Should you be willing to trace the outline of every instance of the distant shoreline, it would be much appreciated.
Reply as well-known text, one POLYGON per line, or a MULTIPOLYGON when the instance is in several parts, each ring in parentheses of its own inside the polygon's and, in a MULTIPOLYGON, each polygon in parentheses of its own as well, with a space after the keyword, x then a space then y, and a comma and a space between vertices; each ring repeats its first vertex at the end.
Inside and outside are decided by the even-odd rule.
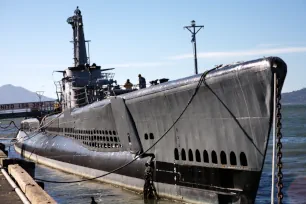
POLYGON ((302 106, 306 105, 306 103, 282 103, 282 105, 290 106, 293 105, 302 106))

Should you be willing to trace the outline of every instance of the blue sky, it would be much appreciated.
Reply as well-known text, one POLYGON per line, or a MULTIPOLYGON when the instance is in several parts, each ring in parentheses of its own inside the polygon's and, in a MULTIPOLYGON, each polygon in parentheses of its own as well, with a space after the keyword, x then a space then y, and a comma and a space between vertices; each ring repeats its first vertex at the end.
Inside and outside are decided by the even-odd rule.
POLYGON ((66 23, 66 19, 73 14, 75 7, 79 6, 83 16, 85 34, 85 38, 92 41, 90 45, 91 62, 95 62, 105 68, 115 67, 116 78, 121 85, 128 77, 132 82, 137 83, 137 76, 140 72, 148 81, 164 77, 174 79, 192 75, 194 71, 192 53, 191 34, 182 27, 189 25, 191 20, 195 20, 198 24, 206 26, 197 35, 197 42, 199 71, 202 72, 218 64, 225 64, 240 61, 245 61, 272 55, 281 57, 288 64, 288 73, 283 92, 296 90, 306 87, 306 68, 304 59, 306 59, 306 1, 299 0, 291 1, 213 1, 195 0, 191 1, 175 0, 168 0, 142 1, 138 0, 72 1, 28 1, 22 0, 18 1, 0 0, 0 55, 1 65, 0 74, 1 78, 0 85, 11 84, 24 87, 32 91, 43 90, 47 96, 55 97, 55 87, 52 79, 59 79, 59 75, 52 76, 52 70, 62 70, 72 65, 72 44, 68 41, 72 40, 72 30, 70 25, 66 23))

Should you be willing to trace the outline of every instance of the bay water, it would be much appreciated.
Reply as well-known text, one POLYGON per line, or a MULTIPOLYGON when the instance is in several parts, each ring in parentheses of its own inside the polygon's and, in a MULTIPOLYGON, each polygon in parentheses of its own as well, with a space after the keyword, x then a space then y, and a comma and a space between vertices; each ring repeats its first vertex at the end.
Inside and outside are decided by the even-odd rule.
MULTIPOLYGON (((283 180, 284 186, 283 190, 284 196, 284 203, 306 203, 306 105, 283 105, 282 109, 283 157, 283 180)), ((91 197, 94 197, 95 201, 100 204, 112 203, 113 204, 145 204, 141 195, 115 187, 111 185, 93 181, 86 182, 67 184, 61 184, 45 183, 45 190, 59 203, 78 203, 82 204, 91 203, 91 197)), ((272 137, 270 137, 265 163, 256 199, 256 203, 261 204, 271 203, 271 174, 272 154, 272 137)), ((37 178, 52 180, 63 180, 67 181, 81 179, 78 176, 70 174, 48 167, 41 165, 37 165, 35 174, 37 178)), ((16 129, 8 129, 0 131, 0 137, 11 137, 16 133, 16 129)), ((21 157, 14 150, 14 148, 10 148, 9 157, 21 157)), ((167 200, 160 200, 157 204, 169 204, 174 202, 167 200)), ((9 144, 9 140, 2 140, 0 142, 9 144)), ((3 121, 1 126, 5 126, 5 121, 3 121)), ((275 195, 275 204, 277 199, 275 195)), ((16 121, 17 124, 21 121, 16 121)), ((274 192, 277 192, 276 187, 274 192)))

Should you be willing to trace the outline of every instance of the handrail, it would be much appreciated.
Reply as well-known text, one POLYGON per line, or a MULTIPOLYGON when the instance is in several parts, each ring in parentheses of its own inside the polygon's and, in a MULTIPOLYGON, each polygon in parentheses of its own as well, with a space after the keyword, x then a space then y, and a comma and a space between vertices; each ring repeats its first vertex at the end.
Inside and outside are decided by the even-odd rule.
POLYGON ((4 176, 11 186, 15 191, 24 204, 31 204, 25 195, 16 184, 11 178, 2 166, 0 164, 1 171, 4 176))

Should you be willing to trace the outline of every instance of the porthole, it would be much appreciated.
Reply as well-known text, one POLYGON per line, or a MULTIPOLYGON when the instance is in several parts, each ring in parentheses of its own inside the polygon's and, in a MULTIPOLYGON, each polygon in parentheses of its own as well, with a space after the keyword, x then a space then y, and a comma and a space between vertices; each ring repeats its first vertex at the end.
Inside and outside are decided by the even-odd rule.
POLYGON ((113 131, 113 135, 116 135, 116 131, 113 131))
POLYGON ((201 156, 199 150, 197 148, 196 153, 196 160, 197 162, 201 162, 201 156))
POLYGON ((110 138, 106 137, 106 141, 109 141, 109 139, 110 138))
POLYGON ((109 135, 112 135, 112 131, 109 131, 109 135))
POLYGON ((181 150, 181 154, 182 160, 184 160, 185 162, 186 158, 186 154, 184 149, 181 150))
POLYGON ((240 155, 240 162, 241 166, 247 166, 248 165, 246 156, 244 152, 241 152, 240 155))
POLYGON ((154 139, 154 137, 153 133, 150 133, 149 135, 150 139, 154 139))
POLYGON ((104 130, 102 130, 102 134, 104 134, 104 130))
POLYGON ((144 136, 145 140, 148 140, 148 134, 146 132, 144 136))
POLYGON ((103 141, 105 141, 105 136, 103 136, 103 141))
POLYGON ((110 137, 110 141, 113 142, 113 137, 110 137))
POLYGON ((221 163, 221 164, 225 164, 223 165, 227 164, 227 162, 226 155, 224 151, 221 151, 220 155, 221 163))
POLYGON ((114 142, 117 142, 117 137, 114 137, 114 142))
POLYGON ((215 151, 212 151, 211 158, 212 156, 212 163, 217 164, 218 163, 217 159, 217 155, 215 151))
POLYGON ((230 155, 230 164, 233 165, 237 165, 236 157, 234 152, 231 152, 230 155))
POLYGON ((108 131, 105 131, 105 135, 108 135, 108 131))
POLYGON ((190 148, 188 153, 189 161, 193 161, 193 153, 191 149, 190 148))
POLYGON ((179 160, 179 153, 177 148, 174 149, 174 154, 175 160, 179 160))
POLYGON ((204 161, 205 163, 209 163, 209 158, 208 153, 205 149, 203 153, 204 161))

